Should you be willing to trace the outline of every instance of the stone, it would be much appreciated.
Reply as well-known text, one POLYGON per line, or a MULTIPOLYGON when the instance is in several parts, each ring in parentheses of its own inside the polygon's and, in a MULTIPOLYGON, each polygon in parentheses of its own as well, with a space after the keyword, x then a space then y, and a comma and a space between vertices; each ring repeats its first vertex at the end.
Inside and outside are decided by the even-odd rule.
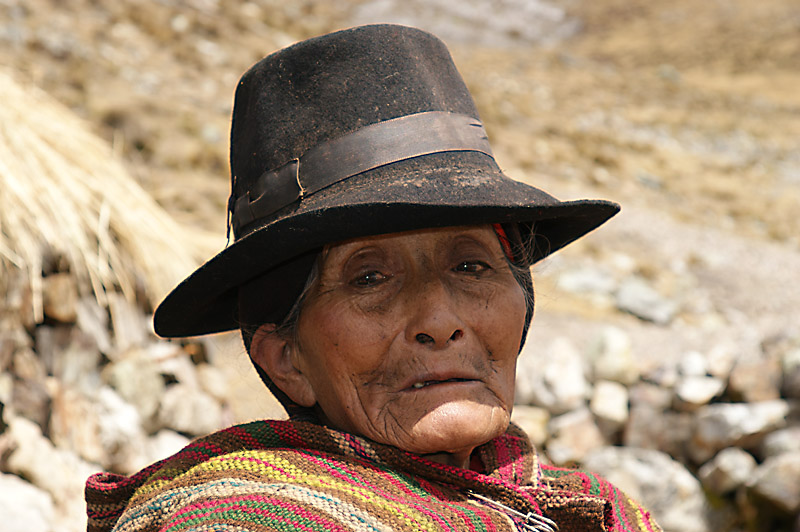
POLYGON ((148 426, 152 419, 157 413, 160 401, 166 387, 158 364, 154 362, 147 352, 141 349, 134 348, 129 350, 116 361, 107 365, 103 372, 103 379, 128 403, 136 408, 144 425, 148 426))
POLYGON ((221 370, 209 364, 201 364, 196 367, 196 373, 201 389, 202 389, 221 403, 226 402, 229 395, 229 386, 227 377, 221 370))
POLYGON ((679 377, 679 373, 676 364, 671 361, 663 361, 663 362, 652 368, 644 372, 642 376, 642 380, 655 385, 663 389, 671 389, 677 384, 679 377))
POLYGON ((110 335, 108 329, 108 314, 106 310, 100 306, 93 297, 84 297, 79 300, 76 307, 77 323, 79 329, 92 338, 99 351, 106 354, 110 353, 112 349, 112 344, 110 335))
POLYGON ((46 276, 42 280, 42 292, 44 315, 53 320, 63 323, 74 323, 77 318, 77 311, 78 293, 77 286, 74 276, 68 273, 58 273, 46 276))
POLYGON ((159 413, 159 420, 162 427, 171 429, 184 434, 195 436, 209 434, 221 428, 223 415, 221 406, 209 395, 203 391, 186 384, 177 383, 167 387, 162 399, 161 407, 159 413))
POLYGON ((709 403, 714 398, 720 396, 725 389, 725 382, 718 378, 707 376, 689 376, 680 379, 675 389, 675 406, 676 410, 687 411, 695 411, 700 407, 709 403))
POLYGON ((34 422, 40 427, 45 428, 48 426, 49 414, 51 407, 51 395, 45 381, 26 379, 14 379, 10 403, 15 413, 24 417, 34 422))
POLYGON ((629 400, 631 405, 645 405, 657 410, 666 410, 671 406, 672 400, 672 392, 668 389, 649 382, 639 382, 629 388, 629 400))
POLYGON ((49 434, 51 440, 58 448, 71 451, 75 453, 88 462, 103 464, 107 461, 106 452, 98 436, 100 430, 96 400, 74 389, 62 386, 56 381, 53 392, 52 410, 50 415, 49 434))
POLYGON ((567 292, 579 294, 589 294, 610 295, 616 290, 617 286, 616 280, 608 273, 596 267, 585 267, 587 268, 574 269, 563 272, 558 279, 558 288, 567 292))
POLYGON ((179 345, 168 342, 158 342, 147 347, 148 356, 157 364, 158 370, 165 378, 169 382, 178 382, 194 389, 199 389, 200 385, 195 366, 188 355, 180 349, 179 345))
POLYGON ((766 459, 780 455, 793 452, 800 452, 800 426, 792 426, 772 432, 766 435, 760 447, 760 454, 762 459, 766 459))
POLYGON ((718 344, 709 350, 706 359, 708 374, 727 382, 737 359, 736 348, 728 344, 718 344))
POLYGON ((0 516, 2 516, 2 528, 4 532, 50 532, 56 529, 55 508, 51 496, 46 492, 27 482, 15 475, 0 473, 0 516))
POLYGON ((783 397, 794 399, 800 399, 800 347, 787 351, 781 358, 781 362, 783 377, 781 389, 783 397))
POLYGON ((618 308, 643 320, 652 322, 661 325, 667 325, 673 320, 679 309, 678 304, 662 296, 643 279, 639 277, 632 277, 623 281, 617 293, 616 303, 618 308))
POLYGON ((668 411, 643 403, 632 403, 629 419, 623 432, 622 439, 623 445, 630 447, 660 450, 685 463, 688 459, 688 451, 687 444, 690 440, 694 429, 694 415, 687 412, 680 412, 668 411))
POLYGON ((548 434, 548 423, 550 419, 550 413, 545 409, 527 405, 515 405, 510 420, 524 430, 529 437, 534 447, 541 448, 547 440, 548 434))
POLYGON ((766 401, 780 398, 780 390, 782 382, 782 369, 779 359, 772 357, 761 356, 757 358, 743 357, 737 361, 730 374, 728 388, 728 394, 733 401, 750 402, 766 401))
POLYGON ((617 327, 605 327, 590 350, 590 356, 592 360, 593 373, 595 380, 605 380, 618 382, 626 385, 630 385, 638 380, 640 375, 633 352, 631 340, 627 333, 617 327))
POLYGON ((686 532, 710 532, 709 514, 700 482, 681 464, 666 454, 656 450, 606 446, 589 451, 582 462, 582 467, 598 473, 649 509, 657 522, 665 529, 686 532))
POLYGON ((142 425, 141 418, 136 408, 127 402, 109 386, 103 386, 97 393, 97 410, 98 438, 108 458, 103 464, 106 469, 130 473, 137 471, 143 461, 143 449, 146 438, 142 425))
POLYGON ((698 477, 706 488, 718 495, 724 495, 733 491, 745 484, 757 467, 757 462, 752 455, 737 447, 732 447, 721 450, 711 461, 704 464, 698 471, 698 477))
POLYGON ((727 447, 739 446, 749 448, 756 447, 767 433, 785 426, 790 407, 785 400, 775 400, 756 403, 720 403, 707 405, 699 409, 696 414, 696 429, 692 437, 689 449, 691 458, 697 463, 704 463, 720 450, 727 447))
POLYGON ((627 388, 618 382, 610 381, 597 381, 595 385, 589 407, 603 433, 609 438, 623 427, 629 416, 629 409, 628 405, 629 399, 627 388))
POLYGON ((583 406, 590 391, 585 375, 585 367, 583 359, 578 351, 570 341, 562 337, 558 337, 548 346, 543 348, 539 344, 529 350, 524 348, 518 362, 517 371, 516 404, 528 404, 545 408, 552 414, 558 415, 583 406))
POLYGON ((554 464, 562 466, 573 465, 580 462, 591 449, 605 445, 606 441, 588 409, 584 407, 577 410, 552 418, 549 424, 548 429, 551 436, 546 445, 547 454, 554 464))
POLYGON ((60 519, 67 523, 82 519, 85 524, 85 504, 74 504, 82 500, 85 480, 88 476, 99 471, 101 467, 83 461, 73 453, 62 449, 57 449, 42 433, 41 429, 34 423, 22 417, 14 417, 9 422, 9 428, 2 436, 7 439, 8 457, 5 463, 5 469, 9 472, 23 477, 36 486, 48 492, 58 507, 62 510, 60 519))
POLYGON ((70 387, 88 394, 92 393, 99 388, 101 382, 99 368, 101 364, 101 355, 92 337, 73 327, 65 345, 57 349, 50 364, 52 376, 58 380, 64 386, 70 387))
POLYGON ((705 356, 701 353, 697 351, 688 351, 682 355, 676 368, 680 376, 686 377, 695 376, 706 376, 708 372, 708 363, 705 356))
POLYGON ((144 345, 148 339, 149 329, 144 317, 135 304, 127 300, 124 295, 111 291, 107 296, 116 349, 109 354, 113 360, 118 354, 123 353, 129 349, 144 345))
POLYGON ((772 457, 764 461, 757 469, 752 479, 748 484, 751 493, 755 496, 766 501, 779 510, 789 515, 797 513, 800 509, 800 452, 793 452, 772 457))
POLYGON ((151 464, 174 455, 190 443, 190 439, 172 430, 163 429, 147 440, 145 450, 146 460, 144 466, 151 464))

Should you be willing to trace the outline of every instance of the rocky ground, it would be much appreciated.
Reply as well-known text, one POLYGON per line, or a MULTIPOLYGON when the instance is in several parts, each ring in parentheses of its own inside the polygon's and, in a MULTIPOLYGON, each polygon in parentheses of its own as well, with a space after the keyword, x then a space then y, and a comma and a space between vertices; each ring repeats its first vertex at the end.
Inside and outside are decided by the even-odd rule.
MULTIPOLYGON (((534 183, 562 198, 603 197, 622 202, 623 212, 601 230, 536 267, 537 315, 520 363, 517 418, 553 462, 583 465, 600 471, 650 506, 667 531, 735 531, 800 530, 800 287, 800 95, 800 10, 792 0, 722 0, 714 2, 625 0, 537 2, 409 1, 304 2, 187 0, 123 2, 104 0, 0 0, 0 63, 65 103, 113 146, 136 178, 177 220, 216 232, 223 247, 227 190, 227 133, 232 91, 241 72, 261 56, 298 39, 348 25, 379 20, 409 23, 431 29, 446 39, 483 115, 499 161, 509 175, 534 183)), ((160 342, 151 335, 143 310, 120 301, 100 309, 91 300, 77 299, 72 310, 49 308, 44 324, 20 323, 8 296, 0 330, 0 403, 4 406, 0 434, 0 515, 20 515, 26 530, 78 530, 82 528, 81 481, 98 467, 127 472, 170 452, 191 437, 237 421, 277 413, 244 360, 237 340, 226 336, 179 343, 160 342)))

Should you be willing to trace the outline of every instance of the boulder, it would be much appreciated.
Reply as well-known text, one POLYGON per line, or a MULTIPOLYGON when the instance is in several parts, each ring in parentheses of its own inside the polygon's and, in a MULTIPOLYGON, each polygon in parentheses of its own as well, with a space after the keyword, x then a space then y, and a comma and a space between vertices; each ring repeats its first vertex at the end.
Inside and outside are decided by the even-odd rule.
POLYGON ((699 481, 681 464, 662 452, 655 450, 606 446, 589 451, 582 462, 582 467, 600 474, 650 510, 658 523, 666 530, 686 532, 710 532, 710 520, 702 488, 699 481))
POLYGON ((48 493, 25 481, 15 475, 0 473, 0 516, 2 516, 2 531, 7 532, 50 532, 56 529, 55 508, 51 497, 48 493))
POLYGON ((543 408, 526 405, 515 405, 511 416, 511 420, 526 432, 535 448, 542 448, 548 437, 548 425, 550 418, 549 412, 543 408))
POLYGON ((679 310, 679 306, 676 302, 662 296, 643 279, 639 277, 632 277, 623 281, 617 293, 616 303, 618 308, 644 320, 653 322, 659 325, 668 325, 673 319, 679 310))
POLYGON ((788 351, 781 357, 781 362, 783 377, 781 390, 784 397, 794 399, 800 399, 800 347, 788 351))
POLYGON ((635 448, 656 449, 664 452, 685 463, 688 458, 687 443, 691 438, 694 427, 694 418, 693 414, 686 412, 665 411, 659 408, 655 408, 645 403, 632 404, 629 419, 624 431, 622 441, 623 445, 635 448))
POLYGON ((141 311, 123 295, 115 292, 111 292, 107 294, 115 345, 115 349, 108 354, 113 360, 118 355, 132 348, 141 346, 145 344, 149 336, 150 327, 141 311))
POLYGON ((541 407, 556 415, 573 410, 583 405, 590 392, 590 387, 585 376, 585 365, 580 353, 570 341, 562 337, 558 337, 550 345, 543 348, 539 344, 531 349, 524 349, 518 361, 517 371, 516 404, 528 404, 541 407))
POLYGON ((6 471, 25 478, 33 484, 49 493, 55 503, 60 516, 59 521, 60 529, 69 530, 74 529, 74 523, 82 520, 85 524, 85 505, 82 501, 85 480, 90 475, 99 471, 99 466, 85 462, 69 451, 56 448, 43 434, 36 424, 22 417, 15 417, 8 421, 9 427, 2 435, 4 442, 0 446, 7 449, 8 456, 5 465, 6 471))
POLYGON ((800 426, 792 426, 767 434, 761 445, 760 454, 763 460, 783 454, 795 452, 800 452, 800 426))
POLYGON ((102 464, 106 469, 128 473, 133 473, 139 469, 143 461, 144 448, 146 436, 139 413, 135 407, 127 402, 110 387, 104 386, 98 391, 96 410, 98 429, 98 438, 106 454, 107 460, 102 464))
POLYGON ((733 447, 721 450, 713 459, 702 466, 698 472, 698 476, 705 487, 717 495, 724 495, 737 489, 745 484, 757 467, 757 463, 754 457, 740 448, 733 447))
POLYGON ((589 407, 603 433, 609 438, 623 427, 629 417, 629 409, 628 404, 629 400, 627 387, 617 382, 603 380, 595 383, 593 393, 589 407))
POLYGON ((68 273, 59 273, 46 276, 42 280, 42 294, 44 314, 47 318, 63 323, 74 323, 77 317, 78 291, 76 281, 73 275, 68 273))
POLYGON ((554 464, 562 466, 573 465, 580 462, 591 449, 605 445, 606 441, 588 409, 584 407, 551 419, 548 428, 551 436, 546 445, 547 454, 554 464))
POLYGON ((134 348, 129 350, 117 360, 107 365, 103 372, 103 378, 125 401, 136 408, 143 423, 147 426, 158 411, 160 401, 166 386, 159 366, 145 349, 134 348))
POLYGON ((704 463, 720 450, 727 447, 739 446, 750 448, 758 445, 767 433, 785 426, 789 408, 788 402, 782 400, 754 403, 720 403, 703 406, 696 414, 696 429, 692 437, 689 450, 691 458, 697 463, 704 463))
POLYGON ((679 360, 676 368, 680 376, 687 377, 693 377, 706 376, 709 370, 709 367, 707 359, 703 354, 697 351, 689 351, 684 353, 679 360))
POLYGON ((177 383, 167 387, 162 399, 159 415, 160 426, 191 436, 198 436, 207 434, 220 430, 222 423, 222 406, 211 396, 199 389, 186 384, 177 383))
POLYGON ((758 467, 752 479, 748 484, 751 494, 760 499, 767 502, 780 511, 790 515, 800 512, 800 452, 792 452, 769 458, 758 467))
POLYGON ((780 362, 777 358, 762 356, 756 357, 744 357, 739 359, 730 373, 728 388, 728 394, 733 401, 750 402, 765 401, 779 399, 782 380, 782 370, 780 362))
POLYGON ((674 405, 676 410, 689 411, 695 411, 700 407, 711 402, 712 399, 722 394, 725 389, 725 382, 718 378, 702 375, 704 376, 694 376, 682 377, 675 388, 675 398, 674 405))
POLYGON ((631 340, 627 333, 617 327, 605 327, 590 349, 589 353, 592 363, 594 380, 605 380, 617 382, 627 385, 633 384, 639 379, 640 371, 633 353, 631 340))

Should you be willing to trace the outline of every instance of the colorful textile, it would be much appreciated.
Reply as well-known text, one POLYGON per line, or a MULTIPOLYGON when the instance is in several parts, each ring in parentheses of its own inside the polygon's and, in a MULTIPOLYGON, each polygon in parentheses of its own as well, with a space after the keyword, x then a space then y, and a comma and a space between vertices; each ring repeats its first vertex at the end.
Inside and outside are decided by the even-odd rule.
POLYGON ((612 531, 660 531, 647 511, 602 479, 589 473, 541 465, 524 433, 512 425, 506 433, 475 450, 483 473, 439 464, 406 452, 305 421, 261 421, 233 427, 195 441, 178 453, 129 477, 106 473, 96 474, 87 480, 88 531, 280 531, 497 531, 534 530, 520 527, 524 519, 496 503, 525 514, 543 515, 557 523, 561 532, 612 531))

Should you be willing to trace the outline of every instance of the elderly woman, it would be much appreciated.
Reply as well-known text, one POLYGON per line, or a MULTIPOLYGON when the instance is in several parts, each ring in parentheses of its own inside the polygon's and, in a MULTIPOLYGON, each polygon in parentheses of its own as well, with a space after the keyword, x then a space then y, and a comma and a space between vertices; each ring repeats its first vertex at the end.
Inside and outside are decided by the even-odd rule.
POLYGON ((231 428, 193 442, 177 454, 128 478, 104 473, 88 479, 89 530, 314 530, 383 531, 396 530, 601 531, 659 530, 647 512, 596 475, 541 465, 525 434, 511 424, 516 360, 533 313, 534 295, 529 266, 600 225, 618 211, 618 205, 604 201, 561 202, 538 189, 507 178, 496 165, 474 104, 444 45, 432 35, 407 27, 380 25, 352 29, 301 42, 263 59, 244 75, 236 92, 231 135, 232 190, 228 210, 236 241, 179 285, 156 310, 155 328, 162 337, 194 336, 239 328, 256 370, 291 415, 287 421, 259 421, 231 428))

